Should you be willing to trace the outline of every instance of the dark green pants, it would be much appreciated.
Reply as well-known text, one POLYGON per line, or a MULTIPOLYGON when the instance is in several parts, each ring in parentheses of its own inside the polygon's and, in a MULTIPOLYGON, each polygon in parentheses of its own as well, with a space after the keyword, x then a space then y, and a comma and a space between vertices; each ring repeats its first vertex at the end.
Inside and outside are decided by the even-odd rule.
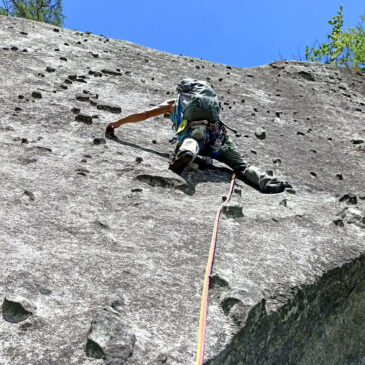
MULTIPOLYGON (((228 145, 224 145, 221 153, 216 159, 221 162, 223 162, 237 173, 237 177, 245 181, 259 189, 260 191, 264 191, 267 184, 269 182, 276 179, 269 176, 267 174, 257 167, 250 165, 244 160, 236 149, 232 142, 228 145)), ((195 156, 199 154, 211 156, 211 151, 209 151, 206 146, 202 152, 200 148, 199 141, 205 140, 206 126, 197 126, 190 135, 182 141, 179 147, 179 153, 185 151, 189 151, 195 156)))
POLYGON ((259 190, 263 191, 267 183, 274 179, 268 175, 259 168, 248 164, 242 157, 239 153, 235 148, 229 148, 222 151, 220 155, 216 159, 221 162, 224 163, 237 173, 237 177, 244 180, 258 188, 259 190))

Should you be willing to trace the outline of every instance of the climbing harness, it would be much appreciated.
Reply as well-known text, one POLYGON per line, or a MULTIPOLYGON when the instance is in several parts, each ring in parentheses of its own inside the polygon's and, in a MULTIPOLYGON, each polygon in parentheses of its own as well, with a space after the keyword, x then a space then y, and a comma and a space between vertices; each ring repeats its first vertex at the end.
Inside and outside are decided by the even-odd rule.
POLYGON ((218 229, 219 218, 224 206, 228 203, 232 195, 234 185, 235 181, 235 173, 233 173, 230 188, 228 195, 226 199, 220 207, 218 211, 216 216, 212 234, 211 244, 206 268, 204 281, 201 302, 200 318, 199 325, 198 340, 195 365, 202 365, 204 360, 205 339, 206 329, 207 312, 208 306, 208 300, 209 280, 211 273, 213 265, 218 229))

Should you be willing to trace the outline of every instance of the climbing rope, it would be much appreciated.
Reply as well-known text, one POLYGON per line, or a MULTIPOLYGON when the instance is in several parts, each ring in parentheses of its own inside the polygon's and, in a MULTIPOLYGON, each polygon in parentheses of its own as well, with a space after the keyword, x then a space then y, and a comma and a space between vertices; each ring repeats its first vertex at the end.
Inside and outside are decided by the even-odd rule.
POLYGON ((208 300, 209 280, 213 265, 215 249, 217 238, 219 218, 224 206, 228 203, 230 199, 232 194, 235 181, 235 173, 233 173, 230 188, 228 195, 226 199, 220 207, 217 213, 214 225, 213 230, 210 249, 206 268, 204 281, 201 302, 200 318, 199 325, 198 342, 196 356, 196 365, 202 365, 204 360, 205 339, 206 329, 207 312, 208 306, 208 300))

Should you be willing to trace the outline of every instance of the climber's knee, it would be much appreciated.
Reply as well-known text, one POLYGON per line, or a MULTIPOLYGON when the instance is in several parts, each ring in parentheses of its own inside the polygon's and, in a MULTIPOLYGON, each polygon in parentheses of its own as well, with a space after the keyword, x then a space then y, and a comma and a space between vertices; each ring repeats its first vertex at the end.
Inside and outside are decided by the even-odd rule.
POLYGON ((179 154, 185 151, 188 151, 192 153, 194 157, 194 159, 199 152, 199 145, 197 141, 194 139, 189 137, 184 139, 179 149, 179 154))

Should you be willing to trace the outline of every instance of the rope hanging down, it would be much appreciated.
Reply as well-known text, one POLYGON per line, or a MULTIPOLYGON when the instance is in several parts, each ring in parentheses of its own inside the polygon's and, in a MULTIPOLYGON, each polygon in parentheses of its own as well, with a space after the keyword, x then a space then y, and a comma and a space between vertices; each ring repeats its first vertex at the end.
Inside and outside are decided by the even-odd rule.
POLYGON ((217 213, 215 221, 213 230, 209 255, 206 268, 204 281, 201 301, 201 305, 199 326, 198 341, 195 365, 202 365, 204 360, 205 339, 208 302, 209 278, 212 270, 214 258, 215 249, 217 238, 219 218, 224 206, 228 203, 230 199, 232 194, 235 181, 235 173, 233 173, 230 188, 228 195, 226 199, 220 207, 217 213))

